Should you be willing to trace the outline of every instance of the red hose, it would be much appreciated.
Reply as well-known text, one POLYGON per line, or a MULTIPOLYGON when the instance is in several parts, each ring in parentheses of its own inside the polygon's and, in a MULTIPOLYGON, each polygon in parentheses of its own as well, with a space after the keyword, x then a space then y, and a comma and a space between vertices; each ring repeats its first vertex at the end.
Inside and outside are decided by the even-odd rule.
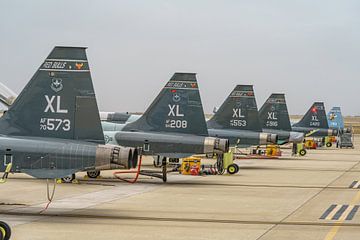
POLYGON ((125 181, 125 182, 133 184, 134 183, 137 181, 140 174, 140 171, 142 163, 142 156, 141 154, 139 161, 138 167, 136 171, 133 170, 129 171, 117 171, 113 173, 114 177, 115 177, 120 180, 125 181), (125 179, 118 176, 118 174, 124 174, 127 173, 136 173, 136 175, 134 179, 130 180, 125 179))

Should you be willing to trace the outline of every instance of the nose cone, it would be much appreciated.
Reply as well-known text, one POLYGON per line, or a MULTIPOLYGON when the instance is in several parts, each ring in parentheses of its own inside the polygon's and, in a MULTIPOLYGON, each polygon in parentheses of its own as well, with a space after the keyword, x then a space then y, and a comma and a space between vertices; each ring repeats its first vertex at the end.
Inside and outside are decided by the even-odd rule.
POLYGON ((304 139, 304 133, 296 132, 290 132, 289 141, 289 142, 296 143, 302 143, 304 139))

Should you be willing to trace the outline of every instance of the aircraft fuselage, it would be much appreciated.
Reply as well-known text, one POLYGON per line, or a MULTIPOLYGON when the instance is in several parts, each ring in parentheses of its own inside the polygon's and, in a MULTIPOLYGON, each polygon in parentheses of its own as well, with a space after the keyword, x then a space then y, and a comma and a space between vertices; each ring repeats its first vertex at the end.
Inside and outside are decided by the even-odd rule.
POLYGON ((301 132, 305 134, 305 136, 310 137, 322 137, 333 136, 337 136, 338 131, 336 129, 322 128, 301 127, 296 127, 294 126, 293 125, 292 130, 296 132, 301 132))
POLYGON ((119 160, 119 152, 117 147, 101 145, 94 143, 82 141, 35 137, 13 136, 6 136, 2 135, 0 138, 0 155, 2 159, 0 163, 0 172, 4 172, 7 164, 12 163, 12 172, 23 172, 35 177, 42 178, 61 178, 79 171, 84 171, 96 169, 109 169, 112 167, 122 168, 127 167, 125 162, 122 164, 119 160))
POLYGON ((271 142, 276 143, 276 136, 266 133, 252 131, 246 130, 224 129, 214 129, 208 128, 209 136, 223 138, 228 139, 229 141, 230 146, 246 147, 251 146, 259 145, 263 145, 271 143, 271 142), (270 139, 273 138, 275 139, 270 139))
POLYGON ((210 137, 187 134, 159 132, 145 132, 117 131, 119 132, 111 131, 104 131, 105 139, 107 143, 130 147, 143 147, 143 155, 159 155, 172 158, 181 158, 190 156, 195 154, 212 153, 217 150, 222 151, 227 151, 227 143, 222 140, 218 143, 216 138, 210 137))
POLYGON ((288 143, 302 143, 304 139, 304 133, 300 132, 288 131, 284 130, 272 129, 268 128, 264 128, 263 131, 269 133, 276 134, 278 137, 278 142, 276 142, 280 145, 288 143))

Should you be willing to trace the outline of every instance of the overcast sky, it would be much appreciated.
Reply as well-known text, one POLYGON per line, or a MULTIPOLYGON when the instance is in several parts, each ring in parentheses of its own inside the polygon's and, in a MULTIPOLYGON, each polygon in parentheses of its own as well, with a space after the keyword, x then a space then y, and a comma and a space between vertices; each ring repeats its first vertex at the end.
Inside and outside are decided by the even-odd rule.
POLYGON ((313 101, 324 101, 328 110, 334 105, 340 105, 346 115, 360 115, 360 1, 334 0, 281 0, 276 1, 268 0, 258 1, 220 0, 216 1, 204 0, 141 0, 84 1, 80 0, 58 1, 43 0, 44 1, 0 1, 0 55, 1 81, 15 91, 19 93, 54 46, 61 45, 88 46, 87 50, 100 111, 144 111, 175 71, 197 72, 198 80, 205 112, 210 114, 214 106, 219 106, 236 84, 253 84, 259 108, 272 92, 285 92, 290 114, 303 114, 309 107, 313 101))

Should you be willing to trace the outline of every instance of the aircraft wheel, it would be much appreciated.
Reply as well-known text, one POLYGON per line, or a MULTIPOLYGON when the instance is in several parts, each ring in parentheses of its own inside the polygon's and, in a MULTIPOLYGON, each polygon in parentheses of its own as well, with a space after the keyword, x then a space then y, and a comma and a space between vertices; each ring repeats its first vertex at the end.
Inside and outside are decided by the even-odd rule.
POLYGON ((234 164, 236 168, 236 172, 234 173, 238 173, 240 169, 240 167, 236 164, 234 164))
POLYGON ((0 221, 0 234, 1 240, 9 240, 11 236, 11 229, 9 225, 7 223, 0 221))
POLYGON ((94 179, 98 177, 98 175, 99 177, 101 172, 98 170, 94 170, 92 171, 87 171, 87 175, 89 178, 93 178, 94 179))
POLYGON ((72 175, 69 175, 65 177, 61 178, 62 182, 67 183, 71 183, 74 179, 75 181, 75 174, 70 174, 72 175))
POLYGON ((301 156, 305 156, 307 153, 308 152, 304 149, 301 149, 299 152, 300 157, 301 156))
POLYGON ((332 145, 332 143, 331 142, 327 142, 326 145, 326 147, 331 147, 332 145))
POLYGON ((239 168, 236 164, 232 164, 228 166, 227 171, 228 173, 232 175, 232 174, 236 174, 239 170, 239 168))

